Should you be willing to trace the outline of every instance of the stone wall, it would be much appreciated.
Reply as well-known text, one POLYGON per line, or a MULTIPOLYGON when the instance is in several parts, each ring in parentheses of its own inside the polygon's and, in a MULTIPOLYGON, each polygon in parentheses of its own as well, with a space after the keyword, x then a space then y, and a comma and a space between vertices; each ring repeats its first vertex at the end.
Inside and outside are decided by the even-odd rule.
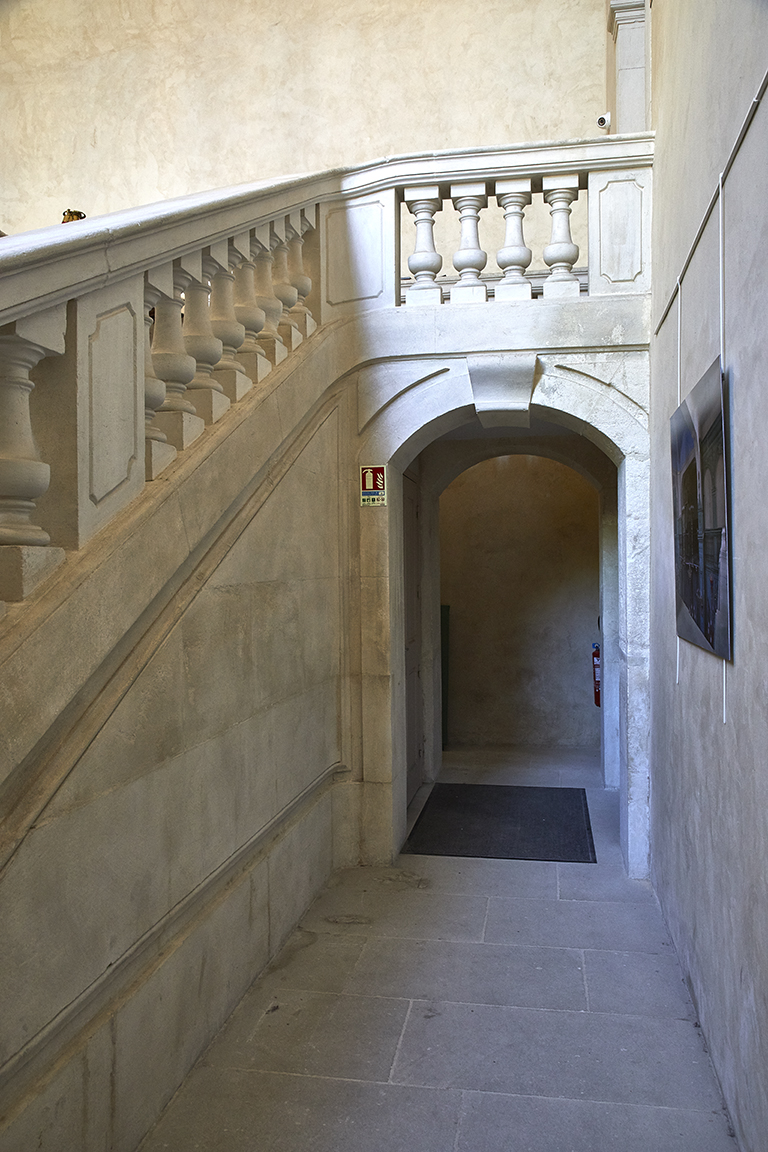
POLYGON ((768 906, 764 898, 768 834, 768 715, 765 704, 768 628, 765 591, 767 520, 762 432, 767 422, 765 325, 768 292, 763 267, 768 234, 768 215, 754 191, 765 183, 768 148, 768 108, 765 95, 755 111, 751 103, 762 85, 768 53, 768 19, 764 5, 748 0, 725 5, 714 0, 681 0, 653 7, 653 101, 657 130, 654 218, 654 326, 658 332, 652 346, 652 819, 653 877, 679 953, 689 977, 699 1015, 743 1152, 761 1152, 768 1132, 768 961, 768 906), (733 662, 727 664, 684 640, 676 641, 669 418, 721 351, 721 251, 723 280, 722 349, 730 396, 733 628, 733 662), (724 170, 722 238, 719 201, 696 239, 724 170), (736 148, 749 111, 756 114, 736 148), (672 298, 678 276, 681 292, 672 298))
POLYGON ((5 785, 26 784, 30 803, 41 807, 15 848, 5 843, 0 882, 0 1020, 0 1147, 7 1152, 111 1149, 132 1152, 193 1063, 297 921, 335 865, 357 861, 359 829, 345 756, 352 738, 338 723, 346 666, 342 602, 349 547, 340 481, 345 404, 339 396, 324 397, 321 368, 298 384, 288 368, 244 401, 225 426, 193 448, 85 550, 73 554, 36 599, 7 611, 0 637, 3 695, 3 767, 18 760, 5 785), (59 711, 51 723, 46 714, 56 693, 44 691, 48 677, 57 685, 59 711))
POLYGON ((605 18, 604 0, 491 0, 478 10, 458 0, 433 0, 415 5, 404 0, 339 0, 331 5, 311 1, 189 0, 169 6, 152 0, 26 0, 3 5, 0 14, 0 117, 4 126, 0 229, 8 234, 59 223, 65 207, 80 209, 90 216, 210 188, 370 161, 377 156, 425 150, 504 145, 521 141, 596 136, 595 121, 606 103, 605 18))
POLYGON ((599 714, 592 699, 591 644, 600 640, 597 624, 599 610, 598 497, 594 487, 567 466, 536 456, 505 456, 477 464, 452 482, 440 499, 442 601, 451 607, 449 738, 450 745, 558 745, 599 748, 599 714))
MULTIPOLYGON (((619 590, 613 626, 618 695, 627 669, 643 682, 620 704, 627 857, 636 873, 647 869, 645 725, 645 589, 646 493, 647 308, 643 296, 608 302, 599 296, 555 303, 451 304, 449 309, 383 309, 325 324, 81 548, 23 603, 9 605, 0 623, 0 799, 3 807, 0 912, 2 1054, 0 1073, 0 1145, 5 1152, 77 1150, 130 1152, 269 956, 274 953, 335 865, 389 862, 405 837, 402 470, 430 444, 484 412, 480 383, 507 380, 522 348, 540 349, 525 410, 517 393, 497 390, 500 420, 534 411, 612 461, 625 516, 614 557, 619 590), (377 509, 360 507, 358 464, 387 463, 390 503, 377 509)), ((595 464, 584 451, 569 457, 591 475, 595 464)), ((38 392, 56 395, 55 370, 38 392)), ((446 484, 433 475, 430 504, 446 484)))

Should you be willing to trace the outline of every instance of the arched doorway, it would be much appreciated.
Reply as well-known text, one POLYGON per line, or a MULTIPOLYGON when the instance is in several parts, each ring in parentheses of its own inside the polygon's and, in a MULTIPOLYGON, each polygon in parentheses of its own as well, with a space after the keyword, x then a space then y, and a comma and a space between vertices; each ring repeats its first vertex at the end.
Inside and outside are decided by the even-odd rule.
POLYGON ((439 497, 441 606, 449 621, 449 643, 443 645, 442 713, 447 748, 568 748, 600 763, 600 713, 593 699, 591 644, 600 644, 599 493, 590 482, 562 463, 538 455, 499 455, 475 464, 451 482, 439 497))
MULTIPOLYGON (((498 387, 490 417, 473 392, 466 361, 447 361, 441 372, 425 376, 423 363, 413 362, 413 385, 402 387, 407 363, 399 361, 398 392, 393 396, 386 364, 366 368, 366 395, 380 392, 386 401, 366 423, 359 440, 359 461, 386 461, 390 470, 390 503, 385 517, 360 519, 360 550, 369 612, 371 590, 376 589, 376 612, 362 621, 362 666, 372 670, 362 678, 364 783, 369 779, 378 802, 363 815, 364 838, 381 843, 388 834, 395 854, 406 835, 406 707, 403 616, 403 472, 416 466, 419 477, 421 584, 421 651, 420 666, 425 776, 434 779, 441 757, 439 620, 440 616, 438 498, 453 478, 481 459, 513 453, 544 456, 564 463, 588 478, 600 492, 600 574, 604 672, 601 746, 606 785, 620 788, 621 840, 629 875, 648 875, 648 439, 645 412, 622 393, 578 368, 559 363, 536 375, 532 392, 522 409, 518 393, 498 387), (384 617, 389 620, 388 639, 381 634, 384 617), (379 565, 386 558, 386 578, 379 565)), ((493 370, 503 385, 505 353, 493 356, 493 370)))

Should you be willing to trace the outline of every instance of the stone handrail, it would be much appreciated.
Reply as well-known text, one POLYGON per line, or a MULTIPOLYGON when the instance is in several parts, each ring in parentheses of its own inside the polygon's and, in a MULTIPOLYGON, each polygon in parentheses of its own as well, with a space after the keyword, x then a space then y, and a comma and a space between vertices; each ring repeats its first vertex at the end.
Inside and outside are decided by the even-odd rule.
POLYGON ((459 278, 450 291, 451 306, 488 299, 487 254, 480 245, 479 221, 492 195, 506 220, 506 238, 496 254, 495 302, 532 300, 531 252, 524 237, 524 212, 539 194, 551 212, 551 238, 543 249, 545 301, 581 294, 569 219, 572 203, 586 191, 589 215, 587 288, 590 296, 646 293, 649 285, 649 227, 652 136, 644 134, 587 141, 405 156, 306 177, 245 185, 0 239, 0 602, 21 601, 64 560, 64 549, 79 549, 164 470, 324 322, 401 303, 400 205, 404 202, 415 218, 416 243, 407 263, 415 280, 405 288, 405 305, 440 305, 446 293, 437 280, 442 260, 432 240, 434 216, 451 199, 461 218, 453 262, 459 278))

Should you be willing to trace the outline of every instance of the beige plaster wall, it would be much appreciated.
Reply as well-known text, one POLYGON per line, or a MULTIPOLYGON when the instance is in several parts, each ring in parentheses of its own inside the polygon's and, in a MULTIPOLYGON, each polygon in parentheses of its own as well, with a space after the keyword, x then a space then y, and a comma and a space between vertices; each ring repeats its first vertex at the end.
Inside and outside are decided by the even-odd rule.
POLYGON ((597 625, 599 609, 598 497, 594 488, 571 468, 537 456, 500 456, 473 466, 454 480, 440 497, 441 601, 450 606, 450 681, 448 705, 449 743, 453 745, 531 745, 600 746, 599 713, 592 700, 591 643, 600 641, 597 625))
POLYGON ((764 898, 768 834, 768 717, 765 706, 768 629, 765 592, 768 528, 762 431, 767 425, 765 320, 768 289, 761 267, 768 240, 768 215, 756 192, 768 175, 768 107, 764 96, 724 183, 724 361, 730 388, 733 615, 734 656, 725 669, 725 700, 722 662, 683 640, 676 644, 669 417, 695 384, 720 351, 720 232, 717 208, 704 231, 685 275, 682 263, 763 77, 768 57, 768 8, 755 0, 678 0, 653 4, 653 101, 658 131, 654 213, 655 309, 659 317, 676 278, 681 276, 681 291, 652 345, 652 821, 653 875, 666 917, 691 984, 700 1019, 743 1152, 762 1152, 768 1130, 768 906, 764 898))
POLYGON ((396 153, 591 136, 606 100, 604 0, 489 0, 479 9, 457 0, 333 0, 295 0, 289 6, 279 0, 180 0, 172 5, 151 0, 8 0, 0 6, 0 107, 4 153, 0 189, 0 230, 10 233, 58 223, 66 206, 93 215, 209 188, 366 161, 396 153))

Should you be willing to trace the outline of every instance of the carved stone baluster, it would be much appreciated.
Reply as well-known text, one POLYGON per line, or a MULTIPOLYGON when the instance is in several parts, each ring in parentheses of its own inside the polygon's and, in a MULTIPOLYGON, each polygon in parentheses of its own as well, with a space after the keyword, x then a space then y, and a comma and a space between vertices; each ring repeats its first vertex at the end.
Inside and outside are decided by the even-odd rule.
POLYGON ((544 282, 544 297, 579 297, 580 287, 578 277, 573 274, 572 269, 580 251, 572 239, 570 227, 571 204, 578 198, 579 180, 577 173, 553 177, 544 177, 542 184, 544 199, 550 206, 552 224, 551 241, 543 250, 544 261, 552 270, 544 282))
POLYGON ((163 293, 145 278, 144 307, 145 343, 145 480, 155 480, 177 455, 177 449, 167 442, 167 436, 156 423, 156 414, 166 400, 166 388, 164 382, 156 375, 152 359, 151 344, 151 334, 153 323, 152 311, 156 306, 163 293))
POLYGON ((406 305, 437 305, 442 303, 442 288, 434 282, 443 264, 442 256, 436 252, 434 241, 434 216, 443 206, 437 185, 419 188, 405 188, 404 197, 410 211, 415 218, 416 236, 414 252, 408 259, 408 266, 415 279, 415 283, 406 289, 406 305))
POLYGON ((312 289, 312 280, 305 272, 303 258, 304 236, 314 228, 302 210, 299 230, 291 229, 288 254, 288 267, 290 282, 296 288, 298 296, 297 302, 291 310, 291 314, 303 336, 307 337, 315 331, 317 326, 305 301, 312 289))
POLYGON ((504 275, 503 280, 496 286, 495 295, 496 300, 512 300, 531 299, 531 284, 524 274, 532 259, 532 251, 525 244, 523 230, 524 209, 532 200, 530 179, 497 180, 495 187, 497 201, 504 211, 506 230, 504 246, 497 252, 496 260, 504 275))
POLYGON ((245 339, 238 352, 238 359, 244 368, 247 375, 254 384, 260 382, 271 370, 272 366, 257 338, 266 323, 266 315, 256 299, 255 286, 255 265, 252 260, 244 259, 235 269, 235 282, 234 297, 236 318, 245 328, 245 339))
POLYGON ((290 281, 288 264, 289 244, 289 235, 293 231, 285 221, 285 239, 278 238, 278 242, 274 247, 274 262, 272 270, 273 290, 282 305, 282 313, 278 325, 278 332, 288 350, 293 352, 302 341, 303 337, 295 317, 291 316, 291 311, 296 305, 298 298, 298 291, 290 281))
POLYGON ((479 211, 487 206, 485 183, 451 184, 450 193, 455 207, 460 215, 460 245, 453 258, 453 263, 460 276, 460 282, 451 289, 451 303, 485 302, 487 298, 486 285, 480 281, 480 273, 487 263, 487 255, 479 245, 479 211))
POLYGON ((182 295, 193 279, 174 261, 173 278, 174 297, 161 296, 155 306, 155 321, 152 345, 152 361, 155 372, 166 384, 166 398, 155 418, 157 426, 165 433, 169 442, 179 450, 185 449, 201 435, 205 427, 187 393, 187 386, 196 375, 195 359, 187 353, 184 344, 181 315, 184 301, 182 295))
POLYGON ((265 313, 266 321, 263 329, 256 338, 273 366, 278 364, 287 357, 287 350, 278 331, 278 325, 282 312, 282 303, 275 295, 272 282, 272 267, 274 260, 271 248, 264 245, 259 240, 255 240, 252 246, 252 253, 255 263, 256 298, 259 306, 265 313))
POLYGON ((34 386, 29 373, 45 356, 64 352, 64 305, 25 321, 19 321, 0 327, 0 601, 17 601, 22 599, 64 559, 63 549, 47 547, 51 539, 44 530, 32 522, 36 501, 46 493, 50 482, 50 467, 40 459, 33 435, 30 413, 30 395, 34 386))
POLYGON ((210 316, 208 277, 204 275, 204 281, 190 283, 185 292, 185 300, 183 334, 185 349, 195 359, 197 367, 195 375, 188 385, 198 415, 209 425, 221 418, 231 406, 221 383, 212 377, 212 370, 222 357, 222 342, 213 332, 210 316))
POLYGON ((213 370, 214 379, 222 385, 225 394, 232 403, 239 401, 252 387, 252 383, 236 355, 245 339, 245 327, 238 320, 235 310, 235 278, 231 267, 240 261, 240 255, 230 248, 226 268, 220 265, 212 276, 210 312, 213 332, 221 340, 223 347, 221 358, 213 370))

